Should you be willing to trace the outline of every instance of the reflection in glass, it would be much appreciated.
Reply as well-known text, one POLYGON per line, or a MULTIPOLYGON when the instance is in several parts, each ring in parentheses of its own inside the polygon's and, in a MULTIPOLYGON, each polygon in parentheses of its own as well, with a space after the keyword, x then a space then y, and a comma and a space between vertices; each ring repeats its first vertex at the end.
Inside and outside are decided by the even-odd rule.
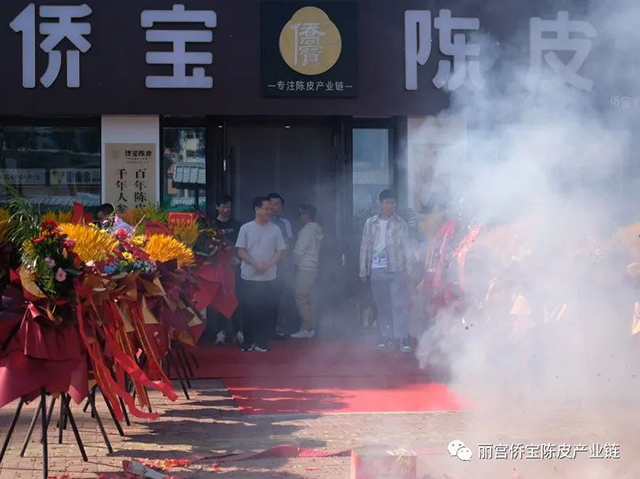
POLYGON ((206 132, 205 128, 163 128, 163 208, 174 211, 192 211, 197 197, 200 211, 206 211, 206 149, 205 138, 206 132))
POLYGON ((357 222, 364 224, 366 218, 376 213, 379 209, 378 195, 383 190, 391 187, 390 158, 390 134, 388 129, 353 129, 353 214, 357 222))
POLYGON ((8 198, 4 184, 10 185, 31 202, 39 205, 42 210, 70 209, 74 200, 88 207, 96 207, 100 205, 101 185, 101 136, 99 127, 53 127, 7 126, 0 128, 0 202, 5 202, 8 198))

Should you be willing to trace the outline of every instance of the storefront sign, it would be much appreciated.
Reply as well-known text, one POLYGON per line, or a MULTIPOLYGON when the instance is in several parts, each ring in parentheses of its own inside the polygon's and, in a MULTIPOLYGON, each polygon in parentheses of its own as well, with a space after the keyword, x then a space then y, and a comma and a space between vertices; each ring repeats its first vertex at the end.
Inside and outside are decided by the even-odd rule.
POLYGON ((26 169, 0 169, 0 183, 11 185, 15 185, 42 186, 46 184, 46 169, 24 168, 26 169))
POLYGON ((156 144, 134 144, 106 143, 105 148, 105 183, 111 187, 106 188, 106 202, 111 203, 119 210, 132 208, 157 203, 156 190, 156 144))
POLYGON ((22 66, 22 83, 24 88, 36 88, 36 32, 38 19, 47 23, 40 25, 39 32, 45 35, 45 39, 38 46, 48 55, 48 65, 45 73, 40 79, 40 83, 46 88, 51 87, 58 77, 61 71, 61 53, 58 47, 61 42, 66 41, 72 45, 71 49, 67 50, 66 75, 66 87, 71 88, 78 88, 80 84, 80 53, 86 53, 92 46, 85 36, 91 33, 91 23, 77 21, 87 17, 93 12, 88 5, 68 6, 40 6, 37 12, 35 5, 31 2, 10 24, 11 29, 22 36, 23 61, 22 66))
POLYGON ((101 185, 101 173, 100 169, 77 168, 75 169, 51 169, 49 173, 50 185, 54 186, 61 185, 101 185))
POLYGON ((154 51, 146 53, 146 62, 150 65, 169 65, 172 69, 172 75, 156 76, 147 76, 145 83, 147 88, 188 88, 209 89, 213 87, 213 77, 206 75, 204 67, 195 67, 195 65, 211 65, 213 61, 213 56, 211 52, 205 52, 189 51, 187 44, 199 43, 208 44, 212 42, 213 36, 211 30, 217 26, 217 16, 215 12, 210 10, 186 10, 185 5, 177 4, 172 6, 172 10, 144 10, 141 16, 141 26, 150 30, 146 31, 146 40, 151 43, 172 44, 172 51, 154 51), (183 30, 152 28, 159 24, 180 24, 192 25, 189 30, 183 30), (192 74, 187 74, 187 66, 192 67, 192 74))
POLYGON ((482 90, 492 79, 492 65, 518 57, 529 73, 522 76, 523 90, 541 88, 547 75, 557 77, 579 90, 589 91, 607 99, 614 93, 620 100, 612 100, 612 105, 631 105, 640 92, 612 88, 616 80, 610 75, 599 75, 594 54, 600 48, 597 25, 586 2, 550 2, 546 0, 455 2, 448 0, 246 0, 212 2, 208 0, 156 0, 144 2, 91 0, 3 0, 0 16, 0 54, 3 60, 3 73, 0 77, 0 116, 150 115, 221 116, 303 115, 324 116, 429 116, 449 107, 449 92, 465 88, 482 90), (329 97, 333 101, 314 101, 329 97))
MULTIPOLYGON (((481 46, 468 37, 481 29, 480 18, 453 16, 452 11, 444 8, 435 14, 428 10, 409 10, 405 12, 405 89, 410 90, 418 90, 418 67, 426 65, 431 55, 435 40, 432 30, 432 25, 438 32, 437 42, 440 52, 447 59, 439 61, 436 75, 431 79, 435 88, 455 91, 467 83, 474 89, 479 90, 483 89, 486 83, 482 73, 480 61, 481 46)), ((547 19, 532 17, 529 23, 530 68, 523 86, 533 91, 538 87, 544 63, 568 84, 585 91, 591 91, 593 87, 593 80, 582 77, 579 72, 592 49, 592 39, 597 36, 597 32, 589 22, 570 19, 569 11, 558 11, 557 18, 547 19), (569 62, 563 62, 556 53, 572 53, 569 62)))
POLYGON ((262 90, 264 96, 279 97, 357 97, 357 4, 353 2, 324 2, 314 5, 296 2, 267 2, 262 5, 262 90))

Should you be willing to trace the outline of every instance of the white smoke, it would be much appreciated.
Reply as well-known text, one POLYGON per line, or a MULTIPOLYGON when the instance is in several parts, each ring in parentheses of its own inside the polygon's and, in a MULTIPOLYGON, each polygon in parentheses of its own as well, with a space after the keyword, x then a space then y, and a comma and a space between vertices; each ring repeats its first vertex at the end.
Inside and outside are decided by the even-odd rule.
MULTIPOLYGON (((640 384, 637 374, 640 342, 630 336, 634 301, 640 301, 640 290, 624 273, 629 258, 613 240, 617 227, 640 219, 636 188, 639 183, 635 134, 639 126, 637 95, 640 78, 640 3, 629 0, 597 2, 586 18, 599 32, 592 53, 580 74, 595 81, 594 92, 585 92, 565 83, 548 69, 539 89, 530 93, 522 86, 530 65, 526 49, 516 43, 499 45, 487 35, 478 39, 491 58, 484 90, 454 92, 450 109, 424 122, 418 134, 447 136, 447 125, 464 123, 464 135, 451 129, 454 140, 438 156, 434 176, 446 179, 455 205, 448 214, 465 216, 464 224, 484 225, 482 234, 504 225, 505 236, 494 234, 495 245, 478 242, 467 260, 466 308, 441 310, 421 337, 417 355, 424 367, 447 370, 451 387, 473 402, 479 411, 474 426, 506 423, 504 408, 522 410, 522 421, 530 425, 554 408, 586 408, 592 412, 619 411, 633 403, 640 384), (504 237, 517 234, 523 255, 505 266, 500 250, 504 237), (496 277, 499 291, 484 305, 489 285, 496 277), (610 97, 627 97, 625 107, 610 106, 610 97), (514 312, 518 305, 523 314, 521 323, 514 312)), ((630 439, 606 423, 611 442, 630 439)), ((610 477, 605 466, 591 469, 589 477, 610 477)), ((638 418, 629 413, 627 425, 638 425, 638 418)), ((433 193, 426 184, 421 199, 433 193)), ((547 425, 538 424, 540 435, 547 425)), ((547 18, 555 17, 556 11, 549 11, 547 18)), ((529 36, 519 32, 518 41, 529 36)))

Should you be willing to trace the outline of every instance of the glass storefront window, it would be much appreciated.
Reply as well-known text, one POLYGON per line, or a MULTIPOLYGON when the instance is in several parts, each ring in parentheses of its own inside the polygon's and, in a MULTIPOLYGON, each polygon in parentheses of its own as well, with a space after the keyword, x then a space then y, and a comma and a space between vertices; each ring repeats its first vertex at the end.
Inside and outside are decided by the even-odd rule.
POLYGON ((363 224, 367 217, 371 216, 379 210, 378 196, 381 191, 391 187, 392 182, 390 164, 390 133, 389 129, 359 128, 353 129, 353 214, 357 221, 363 224))
POLYGON ((163 132, 163 199, 162 206, 166 209, 172 211, 193 211, 197 196, 200 211, 206 211, 206 128, 198 128, 164 127, 163 132))
POLYGON ((13 187, 24 197, 44 210, 63 210, 71 208, 74 200, 89 208, 100 206, 101 195, 101 135, 99 127, 61 127, 5 126, 0 128, 0 203, 8 200, 5 184, 13 187))

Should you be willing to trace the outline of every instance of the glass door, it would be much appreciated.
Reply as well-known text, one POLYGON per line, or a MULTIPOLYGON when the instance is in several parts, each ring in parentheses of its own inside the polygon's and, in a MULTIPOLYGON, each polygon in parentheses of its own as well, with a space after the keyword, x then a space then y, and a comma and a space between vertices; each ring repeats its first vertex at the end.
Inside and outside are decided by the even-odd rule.
POLYGON ((352 132, 352 154, 353 162, 352 191, 352 216, 355 221, 354 225, 357 231, 361 231, 367 218, 377 213, 379 209, 378 195, 383 190, 392 188, 393 180, 391 157, 392 131, 388 128, 354 128, 352 132))
POLYGON ((341 234, 343 273, 339 279, 342 296, 343 317, 335 322, 342 325, 344 335, 357 336, 376 332, 366 328, 371 317, 373 303, 368 286, 359 280, 359 252, 365 220, 379 211, 378 195, 382 190, 392 188, 397 180, 394 159, 396 131, 393 120, 387 119, 379 120, 351 120, 343 122, 343 168, 341 176, 341 193, 344 206, 343 211, 341 234))
POLYGON ((161 205, 165 209, 171 211, 193 211, 196 205, 200 211, 206 211, 207 200, 206 128, 202 126, 162 126, 162 181, 161 185, 162 199, 161 205))
POLYGON ((335 230, 335 190, 333 170, 333 142, 331 125, 320 123, 302 123, 297 120, 271 122, 239 121, 227 122, 225 130, 226 151, 225 162, 226 173, 231 179, 231 193, 235 201, 234 208, 237 218, 249 222, 253 217, 251 202, 254 197, 276 192, 285 198, 285 215, 295 224, 298 205, 309 203, 317 206, 319 219, 330 236, 335 230))

